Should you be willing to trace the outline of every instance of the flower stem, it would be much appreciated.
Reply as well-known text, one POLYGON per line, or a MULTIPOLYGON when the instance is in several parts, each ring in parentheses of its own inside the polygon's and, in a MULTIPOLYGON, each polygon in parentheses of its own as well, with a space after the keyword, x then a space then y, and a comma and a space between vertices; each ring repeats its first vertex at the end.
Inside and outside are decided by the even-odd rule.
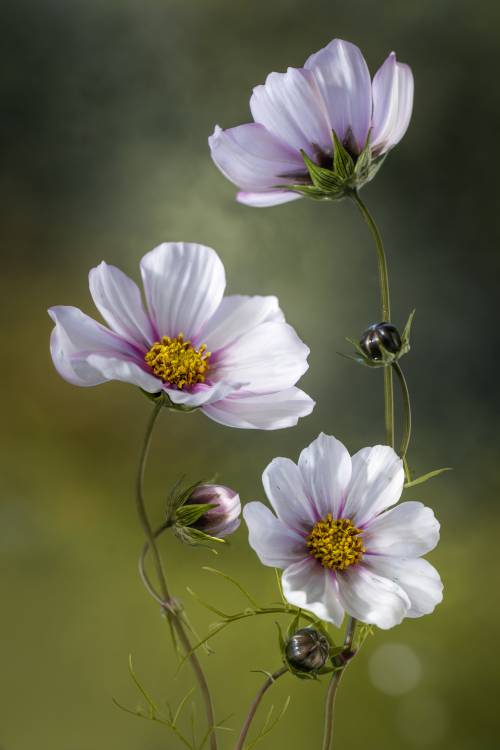
POLYGON ((235 750, 243 750, 245 740, 247 736, 250 726, 259 706, 261 700, 266 692, 273 684, 276 680, 288 671, 288 667, 284 666, 268 676, 264 683, 260 687, 250 707, 241 730, 235 750))
POLYGON ((161 556, 158 549, 155 535, 147 514, 144 497, 144 482, 145 470, 150 448, 153 431, 157 418, 163 405, 159 403, 155 405, 147 426, 139 463, 136 486, 136 502, 138 515, 152 555, 160 589, 163 608, 176 632, 183 649, 187 654, 199 686, 203 699, 210 736, 210 750, 217 750, 217 740, 214 729, 215 721, 213 705, 207 681, 204 673, 196 654, 192 651, 191 642, 186 632, 175 602, 170 595, 161 556))
POLYGON ((405 472, 408 473, 406 458, 407 451, 410 443, 412 426, 412 420, 410 398, 408 387, 402 370, 398 362, 393 362, 392 367, 396 374, 401 387, 405 415, 404 430, 400 448, 399 454, 405 465, 405 472))
POLYGON ((329 685, 326 698, 325 718, 322 750, 328 750, 332 747, 334 723, 335 700, 338 687, 347 666, 356 653, 353 649, 353 642, 357 621, 355 618, 349 617, 343 647, 341 653, 335 657, 338 667, 333 673, 329 685))
MULTIPOLYGON (((369 228, 374 240, 377 254, 381 305, 380 307, 381 317, 381 322, 390 322, 391 313, 390 300, 389 281, 387 263, 385 252, 380 232, 372 216, 357 192, 355 191, 349 195, 359 209, 369 228)), ((392 369, 389 367, 384 367, 384 393, 385 415, 385 424, 387 444, 394 448, 394 407, 393 384, 392 369)))

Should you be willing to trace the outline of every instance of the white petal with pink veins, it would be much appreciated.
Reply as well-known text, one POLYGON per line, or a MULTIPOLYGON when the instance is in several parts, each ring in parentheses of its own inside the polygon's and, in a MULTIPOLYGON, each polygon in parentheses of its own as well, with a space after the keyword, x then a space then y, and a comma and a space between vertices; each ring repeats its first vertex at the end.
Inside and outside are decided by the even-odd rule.
POLYGON ((309 495, 313 500, 320 518, 325 518, 329 512, 336 519, 343 504, 351 477, 351 458, 345 446, 335 438, 322 433, 310 445, 301 452, 298 465, 309 495))
POLYGON ((331 129, 325 104, 314 75, 303 69, 289 68, 286 73, 270 73, 267 77, 265 84, 255 87, 250 101, 250 108, 255 121, 264 125, 267 130, 284 141, 298 152, 302 149, 313 159, 318 149, 331 153, 332 149, 331 129))
POLYGON ((305 535, 309 534, 312 527, 318 519, 318 513, 313 503, 307 494, 301 474, 296 464, 288 458, 276 458, 265 468, 262 479, 264 488, 267 496, 280 520, 289 527, 305 535))
POLYGON ((154 332, 149 318, 144 309, 139 288, 130 278, 119 269, 104 262, 89 272, 89 284, 92 297, 97 308, 112 330, 138 345, 147 351, 154 340, 154 332))
POLYGON ((404 482, 404 471, 402 461, 391 447, 382 445, 364 448, 352 456, 352 475, 343 512, 343 516, 352 520, 356 526, 362 525, 384 510, 398 501, 402 493, 404 482))
POLYGON ((302 197, 299 193, 282 190, 271 190, 273 191, 261 192, 249 192, 241 191, 237 193, 237 202, 253 207, 270 207, 282 204, 296 200, 302 197))
POLYGON ((431 509, 419 502, 409 501, 401 504, 377 517, 369 523, 363 533, 363 542, 368 551, 373 553, 406 557, 417 557, 424 554, 435 548, 439 540, 439 530, 440 526, 431 509))
POLYGON ((93 354, 88 357, 88 362, 96 371, 100 372, 105 380, 115 380, 129 383, 137 386, 149 393, 156 393, 160 391, 162 384, 159 379, 148 373, 133 361, 105 356, 98 354, 93 354))
POLYGON ((209 351, 214 352, 229 345, 236 339, 264 322, 272 321, 277 322, 284 322, 284 316, 279 306, 278 299, 273 296, 254 296, 232 295, 224 298, 216 312, 203 328, 198 337, 201 343, 205 343, 209 351))
POLYGON ((380 153, 386 152, 395 146, 403 137, 408 127, 411 117, 413 104, 414 86, 413 75, 409 66, 397 62, 395 53, 391 53, 373 78, 373 110, 371 142, 372 149, 376 150, 380 153))
POLYGON ((259 502, 250 502, 243 508, 243 516, 249 530, 249 543, 256 553, 263 564, 274 567, 284 568, 304 557, 304 541, 300 536, 292 531, 276 518, 268 508, 259 502))
POLYGON ((293 426, 297 424, 299 418, 309 415, 313 410, 315 403, 308 395, 299 389, 294 387, 279 392, 266 394, 257 394, 240 392, 216 403, 201 407, 203 412, 213 420, 226 426, 249 429, 275 430, 293 426))
POLYGON ((410 599, 411 605, 405 617, 415 618, 431 613, 443 598, 443 585, 436 569, 426 560, 419 558, 398 558, 379 555, 364 555, 363 564, 377 574, 385 577, 402 587, 410 599))
POLYGON ((341 572, 337 572, 340 600, 348 614, 366 623, 375 625, 383 629, 388 629, 400 623, 406 615, 411 605, 410 599, 402 587, 385 577, 376 574, 361 564, 349 567, 341 572))
POLYGON ((331 622, 340 628, 344 615, 344 609, 340 601, 338 587, 335 575, 329 570, 324 568, 311 558, 307 558, 302 561, 288 566, 282 576, 282 584, 284 596, 291 604, 311 612, 324 621, 331 622))
POLYGON ((342 142, 351 128, 358 154, 364 147, 370 125, 372 107, 370 74, 364 58, 359 48, 348 42, 335 38, 324 48, 310 56, 304 67, 313 72, 326 105, 331 125, 342 142))
POLYGON ((215 251, 205 246, 192 243, 164 243, 146 254, 141 261, 141 272, 150 315, 155 325, 158 337, 167 336, 176 337, 182 332, 187 340, 195 336, 210 317, 214 314, 221 302, 226 284, 224 266, 215 251))

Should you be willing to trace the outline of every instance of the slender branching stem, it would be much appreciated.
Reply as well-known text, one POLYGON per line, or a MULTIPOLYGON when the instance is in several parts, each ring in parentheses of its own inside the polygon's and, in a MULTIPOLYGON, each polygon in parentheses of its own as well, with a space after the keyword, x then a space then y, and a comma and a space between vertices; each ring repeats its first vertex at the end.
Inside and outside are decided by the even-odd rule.
MULTIPOLYGON (((408 387, 402 370, 398 362, 393 362, 392 367, 400 383, 403 402, 405 419, 404 420, 404 427, 399 454, 405 465, 405 473, 408 474, 406 456, 411 437, 412 424, 412 420, 410 398, 408 387)), ((407 479, 409 482, 409 478, 407 475, 407 479)))
MULTIPOLYGON (((176 606, 175 600, 170 596, 165 573, 161 557, 156 541, 156 535, 151 525, 146 509, 144 494, 144 479, 147 460, 149 453, 154 426, 162 408, 162 404, 155 404, 154 408, 147 426, 143 446, 141 452, 136 487, 136 500, 138 515, 152 555, 161 595, 161 605, 176 633, 185 653, 189 655, 189 660, 198 683, 203 700, 210 736, 210 750, 217 750, 217 740, 215 732, 215 721, 213 705, 206 677, 196 654, 192 649, 191 644, 176 606)), ((147 577, 142 576, 149 593, 153 594, 154 590, 147 577)), ((145 568, 141 565, 141 574, 145 568)))
POLYGON ((330 750, 333 740, 334 720, 335 700, 338 687, 347 666, 355 655, 353 648, 353 641, 357 622, 355 618, 349 617, 342 651, 335 657, 334 662, 337 666, 331 677, 326 697, 324 729, 322 750, 330 750))
MULTIPOLYGON (((387 263, 384 247, 380 232, 372 216, 357 192, 355 191, 350 194, 352 199, 359 209, 369 228, 374 240, 377 254, 381 305, 380 306, 381 321, 390 322, 391 313, 389 283, 387 263)), ((387 444, 394 448, 394 407, 393 384, 392 369, 389 367, 384 367, 384 387, 385 421, 386 436, 387 444)))
POLYGON ((264 695, 277 679, 283 675, 288 671, 288 667, 284 666, 269 675, 259 689, 254 699, 251 704, 247 714, 236 745, 234 750, 243 750, 244 744, 251 724, 261 701, 264 695))

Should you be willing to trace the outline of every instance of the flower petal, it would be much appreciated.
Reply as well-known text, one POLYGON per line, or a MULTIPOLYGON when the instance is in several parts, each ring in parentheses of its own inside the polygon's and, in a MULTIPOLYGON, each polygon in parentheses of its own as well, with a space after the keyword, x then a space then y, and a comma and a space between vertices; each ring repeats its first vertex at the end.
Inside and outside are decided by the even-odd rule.
POLYGON ((250 502, 243 508, 243 516, 249 530, 249 543, 256 553, 263 564, 273 567, 284 568, 304 557, 304 542, 302 538, 284 525, 266 506, 259 502, 250 502))
POLYGON ((335 575, 329 570, 324 568, 311 558, 307 558, 287 567, 282 576, 283 593, 287 601, 296 606, 311 612, 322 620, 333 623, 339 628, 342 623, 344 616, 344 609, 340 601, 337 581, 335 575))
POLYGON ((261 192, 249 192, 241 191, 237 193, 237 202, 253 207, 269 207, 285 203, 296 200, 303 196, 296 192, 281 190, 271 190, 273 191, 261 192))
POLYGON ((418 617, 431 613, 434 609, 443 599, 443 585, 436 569, 426 560, 419 558, 398 558, 380 555, 364 555, 363 564, 377 574, 386 577, 403 588, 410 600, 411 606, 405 616, 413 618, 418 617))
POLYGON ((202 326, 216 311, 223 297, 226 282, 224 268, 216 252, 208 247, 192 243, 164 243, 145 255, 141 262, 141 272, 150 314, 156 328, 157 339, 163 336, 177 337, 181 332, 188 338, 195 337, 202 326))
POLYGON ((304 150, 313 159, 317 154, 318 148, 324 152, 331 153, 332 149, 331 129, 325 104, 314 76, 309 70, 289 68, 286 73, 269 73, 264 85, 255 86, 250 102, 250 108, 255 121, 262 124, 269 132, 282 139, 296 151, 304 150))
POLYGON ((54 365, 61 376, 70 383, 80 386, 92 386, 105 382, 107 378, 87 361, 91 353, 100 353, 105 355, 130 359, 133 352, 132 348, 121 338, 76 308, 68 306, 57 306, 49 309, 49 314, 56 325, 51 336, 51 353, 54 365))
POLYGON ((373 85, 373 114, 372 123, 373 127, 371 141, 372 149, 379 153, 387 152, 401 140, 407 130, 411 117, 413 104, 414 84, 412 72, 409 66, 396 62, 396 53, 392 52, 374 76, 373 85))
POLYGON ((264 470, 262 479, 265 492, 279 519, 290 528, 301 534, 305 537, 310 532, 313 525, 318 519, 318 513, 312 501, 307 495, 302 476, 297 465, 288 458, 275 458, 264 470))
POLYGON ((252 329, 237 339, 224 351, 214 367, 213 377, 228 380, 248 383, 248 390, 255 392, 270 392, 289 388, 295 384, 308 368, 307 357, 310 350, 300 339, 292 327, 282 322, 268 321, 252 329))
POLYGON ((409 597, 400 586, 387 578, 374 573, 360 563, 341 572, 337 572, 340 600, 348 614, 365 623, 372 624, 384 629, 390 628, 400 623, 406 615, 411 605, 409 597))
POLYGON ((335 38, 324 48, 310 56, 304 66, 313 72, 326 105, 331 125, 340 141, 345 141, 351 129, 357 153, 361 151, 365 144, 370 124, 372 106, 370 74, 364 58, 359 48, 348 42, 335 38))
POLYGON ((352 476, 343 513, 344 517, 353 520, 357 526, 364 524, 385 509, 398 501, 402 493, 404 482, 404 470, 401 460, 392 448, 382 445, 362 449, 352 456, 352 476))
POLYGON ((307 171, 300 153, 295 152, 279 137, 269 132, 262 124, 250 123, 223 131, 218 125, 209 139, 209 144, 213 161, 226 178, 245 191, 266 191, 279 185, 293 183, 305 176, 307 171))
POLYGON ((162 390, 162 381, 145 371, 136 363, 132 361, 99 354, 92 354, 87 357, 88 364, 102 375, 104 380, 115 380, 129 383, 137 386, 149 393, 156 393, 162 390))
POLYGON ((224 297, 218 309, 199 334, 199 338, 204 342, 212 353, 231 344, 234 340, 262 323, 267 321, 284 322, 284 316, 279 306, 278 299, 273 296, 254 296, 233 295, 224 297))
POLYGON ((180 390, 174 387, 164 387, 164 390, 175 404, 183 405, 194 408, 218 402, 226 397, 230 394, 236 392, 241 386, 240 384, 221 381, 213 384, 198 384, 190 390, 180 390))
POLYGON ((139 289, 131 279, 119 269, 104 262, 89 272, 89 284, 92 297, 97 308, 112 330, 139 346, 148 350, 154 339, 153 328, 143 306, 139 289))
POLYGON ((202 407, 202 411, 213 420, 226 426, 249 429, 258 429, 269 430, 282 429, 296 425, 299 418, 309 415, 313 410, 315 403, 309 396, 299 389, 294 387, 277 393, 257 394, 240 392, 216 403, 202 407))
POLYGON ((363 542, 368 552, 372 553, 402 557, 417 557, 425 554, 434 548, 439 540, 439 530, 440 526, 432 510, 419 502, 410 501, 402 503, 394 508, 380 515, 369 523, 363 533, 363 542))
POLYGON ((335 438, 321 433, 300 455, 298 465, 309 495, 313 500, 320 518, 324 518, 328 513, 332 513, 333 518, 338 518, 340 510, 343 507, 347 490, 351 477, 351 458, 345 446, 335 438))

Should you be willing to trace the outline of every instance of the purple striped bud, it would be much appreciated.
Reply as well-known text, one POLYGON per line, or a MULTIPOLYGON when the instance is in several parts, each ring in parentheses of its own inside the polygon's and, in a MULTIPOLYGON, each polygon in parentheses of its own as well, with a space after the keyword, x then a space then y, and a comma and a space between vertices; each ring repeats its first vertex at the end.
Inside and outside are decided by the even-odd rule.
POLYGON ((239 495, 233 490, 223 485, 201 484, 195 488, 185 506, 194 504, 198 505, 209 504, 215 506, 210 508, 195 522, 191 526, 213 537, 223 538, 233 533, 240 526, 241 505, 239 495))

